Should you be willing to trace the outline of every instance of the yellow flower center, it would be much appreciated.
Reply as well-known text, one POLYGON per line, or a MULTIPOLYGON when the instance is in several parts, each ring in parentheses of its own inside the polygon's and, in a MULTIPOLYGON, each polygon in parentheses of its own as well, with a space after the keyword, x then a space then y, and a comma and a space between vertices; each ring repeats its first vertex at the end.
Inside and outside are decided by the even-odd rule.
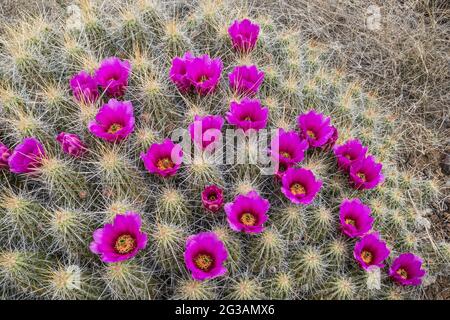
POLYGON ((214 195, 210 195, 209 194, 208 199, 212 201, 216 200, 216 196, 214 195))
POLYGON ((252 121, 252 118, 249 116, 247 116, 243 119, 246 121, 252 121))
POLYGON ((358 175, 357 176, 364 182, 366 182, 366 175, 364 173, 360 172, 356 174, 358 175))
POLYGON ((366 264, 370 264, 373 260, 373 254, 370 252, 365 250, 361 252, 361 258, 366 264))
POLYGON ((352 160, 352 156, 349 154, 346 154, 343 156, 349 160, 352 160))
POLYGON ((110 134, 114 134, 116 133, 123 128, 123 126, 119 124, 115 123, 113 124, 109 127, 109 128, 107 132, 110 134))
POLYGON ((356 224, 355 220, 348 218, 346 220, 345 218, 345 223, 349 225, 355 226, 356 224))
POLYGON ((297 195, 305 194, 306 192, 304 186, 299 183, 295 183, 291 185, 290 190, 292 194, 297 195))
POLYGON ((290 153, 288 152, 284 152, 286 151, 282 152, 281 151, 281 155, 285 158, 290 159, 291 157, 290 153))
POLYGON ((308 136, 312 139, 316 139, 316 136, 314 132, 310 130, 306 130, 308 131, 306 132, 308 136))
POLYGON ((156 165, 158 169, 163 170, 165 170, 170 169, 174 167, 174 163, 170 159, 166 157, 167 158, 162 158, 158 160, 156 165))
POLYGON ((403 279, 407 279, 408 278, 408 274, 406 270, 402 268, 400 268, 395 272, 402 277, 403 279))
POLYGON ((255 215, 254 215, 251 213, 245 213, 241 216, 240 220, 244 225, 249 226, 254 226, 256 223, 257 222, 256 219, 255 215))
POLYGON ((208 80, 208 77, 206 75, 202 75, 199 81, 201 83, 202 83, 208 80))
POLYGON ((213 264, 213 259, 211 255, 207 254, 200 254, 196 256, 194 260, 195 265, 200 269, 204 271, 209 271, 211 268, 213 264))
POLYGON ((134 238, 130 235, 129 234, 125 234, 120 236, 119 236, 116 241, 114 247, 116 251, 117 252, 121 254, 125 254, 129 253, 135 249, 136 247, 136 242, 134 238))

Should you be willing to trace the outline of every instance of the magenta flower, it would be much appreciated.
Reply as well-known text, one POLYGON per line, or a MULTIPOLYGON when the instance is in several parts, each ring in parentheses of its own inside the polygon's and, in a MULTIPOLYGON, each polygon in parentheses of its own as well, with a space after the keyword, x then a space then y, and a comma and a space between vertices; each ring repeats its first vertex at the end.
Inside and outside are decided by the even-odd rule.
POLYGON ((271 152, 272 156, 276 159, 284 162, 285 163, 294 164, 300 162, 304 159, 305 152, 308 148, 308 143, 306 140, 302 140, 298 134, 294 131, 287 132, 282 129, 279 129, 277 134, 271 142, 271 152))
POLYGON ((320 113, 316 113, 315 109, 308 112, 309 113, 301 114, 298 118, 298 124, 300 131, 302 137, 308 140, 310 146, 315 147, 320 147, 326 145, 335 133, 334 127, 330 125, 330 117, 324 117, 324 115, 320 113))
POLYGON ((195 58, 188 50, 183 57, 175 57, 172 61, 172 65, 169 74, 172 81, 182 93, 189 91, 191 87, 191 83, 188 77, 187 72, 187 67, 190 62, 195 58))
POLYGON ((423 262, 421 258, 411 253, 404 253, 397 257, 394 261, 390 268, 389 272, 389 276, 397 283, 404 286, 415 286, 420 285, 422 281, 422 277, 426 274, 425 270, 421 269, 423 262))
POLYGON ((340 210, 340 219, 341 227, 344 233, 351 238, 359 237, 362 236, 371 230, 374 220, 371 216, 371 209, 367 206, 362 203, 359 199, 346 199, 341 203, 340 210))
POLYGON ((131 70, 131 66, 128 60, 123 61, 116 57, 111 57, 106 59, 105 59, 100 63, 100 67, 96 70, 95 77, 97 82, 107 93, 109 95, 116 98, 122 97, 125 93, 126 89, 128 85, 128 80, 131 70))
POLYGON ((221 58, 211 59, 206 53, 204 56, 198 57, 193 58, 187 65, 187 77, 191 83, 196 89, 199 94, 205 94, 212 93, 216 88, 219 82, 223 66, 221 58))
POLYGON ((211 186, 206 187, 203 191, 201 195, 202 201, 203 206, 208 210, 212 212, 216 212, 220 210, 222 208, 224 200, 223 197, 223 193, 222 189, 215 185, 211 185, 211 186))
POLYGON ((232 229, 239 232, 241 231, 247 233, 261 233, 264 229, 263 225, 268 219, 267 213, 270 207, 269 201, 259 196, 257 192, 252 191, 244 195, 238 195, 233 202, 226 204, 224 208, 227 215, 227 221, 232 229))
POLYGON ((70 85, 74 96, 78 101, 82 102, 86 102, 93 103, 98 99, 99 95, 97 84, 96 80, 90 74, 85 71, 81 71, 70 79, 70 85))
POLYGON ((184 253, 185 264, 190 271, 194 279, 199 281, 218 277, 224 275, 227 271, 223 264, 228 257, 228 253, 225 246, 215 233, 211 232, 203 232, 189 237, 186 242, 186 249, 184 253))
POLYGON ((208 115, 203 117, 196 115, 193 123, 189 125, 189 132, 192 140, 200 147, 204 149, 210 145, 215 145, 220 140, 222 127, 224 122, 223 118, 220 116, 208 115))
POLYGON ((60 132, 56 138, 56 139, 59 143, 61 146, 64 153, 71 155, 75 157, 81 157, 86 153, 87 149, 86 145, 84 143, 80 138, 78 135, 69 133, 61 132, 61 134, 60 132))
POLYGON ((281 180, 282 178, 285 174, 288 169, 292 167, 292 165, 289 161, 288 163, 284 158, 280 158, 277 160, 278 162, 274 172, 277 178, 281 180))
POLYGON ((339 136, 337 128, 331 125, 331 128, 333 132, 331 136, 328 140, 321 148, 325 150, 329 150, 333 148, 339 136))
POLYGON ((228 28, 228 32, 231 38, 232 43, 234 48, 240 51, 247 52, 251 51, 254 48, 259 35, 260 28, 258 24, 253 24, 249 19, 245 19, 239 22, 236 19, 233 24, 228 28))
POLYGON ((141 218, 137 213, 131 212, 127 212, 124 214, 120 214, 116 215, 112 224, 107 224, 102 228, 96 230, 93 235, 94 240, 90 245, 90 250, 94 253, 100 255, 102 261, 108 263, 112 263, 127 260, 135 256, 138 252, 146 247, 147 243, 147 235, 141 231, 141 218))
POLYGON ((166 139, 160 144, 155 143, 151 145, 147 152, 141 154, 141 159, 143 160, 145 168, 151 173, 157 174, 163 177, 172 176, 177 172, 179 168, 182 161, 183 153, 180 146, 175 144, 169 139, 166 139))
POLYGON ((378 233, 371 233, 373 234, 368 234, 362 237, 360 241, 355 244, 354 251, 354 257, 363 269, 367 269, 371 266, 376 266, 382 268, 384 267, 383 261, 389 256, 390 252, 386 245, 384 241, 380 240, 378 233))
POLYGON ((342 145, 339 145, 334 148, 334 153, 337 159, 338 166, 343 170, 348 171, 352 163, 362 160, 365 158, 367 150, 357 138, 353 140, 349 140, 342 145))
POLYGON ((90 122, 88 127, 90 132, 96 136, 110 142, 113 142, 124 139, 133 132, 135 121, 133 107, 131 101, 118 101, 114 99, 110 99, 109 102, 101 107, 94 120, 90 122))
POLYGON ((257 99, 251 99, 246 97, 240 102, 232 101, 230 104, 230 111, 226 113, 226 118, 229 123, 233 125, 246 131, 250 129, 258 130, 266 127, 268 118, 268 108, 263 108, 259 100, 257 99))
POLYGON ((11 172, 19 174, 24 173, 30 173, 34 171, 41 166, 41 162, 45 155, 45 150, 42 144, 35 138, 24 138, 21 144, 17 145, 12 153, 8 159, 8 162, 11 172))
POLYGON ((355 189, 371 189, 376 187, 376 186, 384 181, 384 177, 381 172, 382 168, 382 164, 376 162, 374 156, 368 156, 367 158, 358 161, 351 164, 349 173, 351 182, 355 189))
POLYGON ((285 173, 282 178, 282 185, 281 190, 286 197, 292 202, 298 204, 307 204, 311 203, 316 195, 322 187, 322 181, 316 179, 312 171, 307 169, 301 168, 294 168, 290 167, 285 173))
POLYGON ((11 154, 11 152, 7 146, 0 142, 0 169, 8 168, 8 160, 11 154))
POLYGON ((236 66, 230 74, 229 72, 229 84, 231 88, 239 94, 254 94, 258 92, 259 88, 262 83, 264 79, 264 71, 259 71, 255 65, 249 66, 236 66))

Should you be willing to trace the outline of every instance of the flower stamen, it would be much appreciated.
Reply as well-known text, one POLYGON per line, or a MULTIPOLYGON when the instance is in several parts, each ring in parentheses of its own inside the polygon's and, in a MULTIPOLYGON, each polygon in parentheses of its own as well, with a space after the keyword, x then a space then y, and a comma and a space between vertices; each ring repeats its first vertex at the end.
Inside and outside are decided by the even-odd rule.
POLYGON ((257 221, 255 216, 251 213, 245 213, 241 216, 240 220, 244 225, 249 226, 255 226, 257 221))
POLYGON ((136 241, 132 236, 128 234, 125 234, 118 237, 115 243, 114 249, 115 249, 117 253, 121 254, 125 254, 129 253, 135 249, 136 247, 136 241))
POLYGON ((114 134, 116 133, 123 128, 123 126, 119 124, 115 123, 113 123, 109 128, 107 132, 110 134, 114 134))
POLYGON ((408 274, 406 270, 402 268, 399 268, 396 272, 399 276, 406 280, 408 278, 408 274))
POLYGON ((200 269, 204 271, 209 271, 213 265, 213 261, 214 263, 212 256, 208 254, 200 254, 196 256, 194 260, 195 265, 200 269))
POLYGON ((199 82, 202 83, 208 80, 208 76, 204 75, 203 74, 200 78, 199 82))
POLYGON ((301 195, 306 193, 306 188, 305 190, 304 186, 299 183, 295 183, 291 185, 290 190, 294 195, 301 195))
POLYGON ((366 175, 364 173, 360 172, 356 174, 358 175, 357 176, 364 182, 366 182, 366 175))
POLYGON ((307 130, 306 132, 308 136, 312 139, 316 139, 316 134, 311 130, 307 130))
POLYGON ((165 170, 172 169, 174 167, 174 163, 170 159, 166 157, 158 160, 156 165, 159 170, 165 170))
POLYGON ((290 159, 291 158, 291 154, 288 152, 282 151, 284 152, 279 153, 285 158, 290 159))
POLYGON ((356 224, 355 220, 348 218, 346 220, 345 218, 345 222, 348 226, 349 225, 355 226, 356 224))
POLYGON ((373 260, 373 254, 370 252, 365 250, 361 252, 361 258, 366 264, 370 264, 373 260))

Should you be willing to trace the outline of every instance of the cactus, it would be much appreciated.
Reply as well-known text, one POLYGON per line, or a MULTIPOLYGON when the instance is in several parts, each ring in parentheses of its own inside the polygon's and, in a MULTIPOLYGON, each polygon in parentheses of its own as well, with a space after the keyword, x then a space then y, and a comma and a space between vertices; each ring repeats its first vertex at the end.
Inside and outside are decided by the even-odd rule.
MULTIPOLYGON (((192 4, 187 1, 109 1, 100 7, 98 1, 82 1, 79 6, 80 25, 65 25, 38 14, 13 25, 7 25, 0 50, 0 140, 12 150, 26 137, 34 137, 42 143, 47 154, 32 174, 15 174, 0 166, 0 298, 99 299, 312 299, 379 299, 421 298, 424 292, 419 288, 394 285, 383 268, 380 288, 368 288, 366 271, 359 267, 353 256, 355 241, 342 234, 339 223, 339 206, 344 199, 357 198, 370 207, 374 218, 373 229, 379 231, 391 250, 388 266, 400 252, 413 252, 424 260, 427 276, 449 275, 449 244, 432 240, 424 212, 442 198, 439 182, 416 174, 396 164, 400 158, 396 119, 369 93, 328 64, 329 52, 319 43, 312 41, 300 42, 297 31, 236 1, 199 0, 192 4), (196 115, 215 114, 225 116, 231 100, 242 98, 229 88, 225 77, 236 65, 254 64, 266 74, 257 97, 268 110, 267 129, 297 130, 297 116, 313 109, 330 117, 339 134, 337 144, 341 145, 351 138, 358 138, 383 165, 384 183, 371 190, 351 189, 346 173, 338 169, 333 151, 310 148, 300 166, 311 171, 324 184, 310 205, 295 204, 284 196, 274 176, 262 175, 256 164, 217 164, 206 156, 181 165, 175 175, 167 178, 151 174, 144 167, 142 156, 153 144, 160 142, 178 128, 186 128, 196 115), (68 81, 82 69, 93 74, 103 59, 114 55, 132 63, 127 89, 121 100, 133 102, 136 125, 134 132, 121 142, 109 143, 91 134, 87 128, 107 99, 106 91, 95 101, 76 101, 68 81), (146 247, 130 260, 111 263, 102 262, 89 246, 95 231, 125 212, 137 212, 142 223, 141 229, 148 237, 146 247), (270 203, 265 230, 259 234, 239 233, 231 229, 223 209, 211 214, 203 207, 201 193, 209 184, 223 188, 225 203, 254 191, 270 203), (187 51, 221 58, 223 63, 222 77, 214 93, 203 96, 183 93, 170 81, 169 72, 173 58, 182 56, 187 51), (188 237, 205 231, 212 231, 225 246, 228 255, 224 265, 228 272, 217 278, 203 281, 193 278, 186 267, 184 253, 188 237), (252 52, 234 51, 226 29, 234 20, 245 17, 260 25, 260 36, 252 52), (76 133, 87 146, 87 153, 81 157, 71 157, 55 140, 60 132, 76 133)), ((254 152, 252 144, 241 150, 254 152)))

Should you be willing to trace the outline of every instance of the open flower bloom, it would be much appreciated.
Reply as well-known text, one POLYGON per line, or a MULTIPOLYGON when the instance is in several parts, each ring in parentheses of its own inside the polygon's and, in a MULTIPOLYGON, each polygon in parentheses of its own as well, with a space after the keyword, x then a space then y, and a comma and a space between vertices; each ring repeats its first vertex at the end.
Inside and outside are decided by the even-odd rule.
POLYGON ((186 52, 183 57, 175 57, 172 61, 172 65, 169 73, 171 81, 176 85, 180 92, 184 93, 188 91, 191 87, 191 83, 187 75, 187 67, 190 62, 195 58, 190 52, 186 52))
POLYGON ((374 220, 371 216, 371 209, 367 206, 362 203, 359 199, 346 199, 341 203, 340 210, 340 220, 342 231, 348 236, 352 238, 362 236, 371 230, 374 220))
POLYGON ((61 146, 64 153, 71 155, 75 157, 81 157, 86 153, 87 149, 86 145, 84 143, 80 138, 78 135, 64 132, 60 132, 56 138, 56 139, 59 143, 61 146))
POLYGON ((204 56, 198 57, 193 58, 187 65, 187 76, 192 85, 194 86, 199 94, 205 94, 212 93, 216 88, 219 82, 223 66, 221 58, 211 59, 206 53, 204 56))
POLYGON ((200 281, 215 278, 224 275, 227 271, 226 267, 223 265, 228 256, 228 253, 225 246, 215 233, 211 232, 203 232, 189 237, 186 242, 186 248, 184 254, 185 263, 193 278, 200 281))
POLYGON ((210 185, 212 186, 207 186, 203 191, 201 195, 202 201, 203 206, 208 210, 212 212, 216 212, 220 210, 222 208, 224 200, 223 196, 223 192, 222 189, 215 185, 210 185))
POLYGON ((0 169, 7 168, 8 168, 8 160, 11 154, 11 152, 7 146, 0 142, 0 169))
POLYGON ((70 83, 71 89, 75 98, 79 101, 87 103, 91 103, 95 102, 98 98, 99 94, 97 85, 97 81, 91 75, 85 71, 81 71, 70 79, 70 83))
POLYGON ((259 88, 262 83, 264 79, 264 71, 259 71, 255 65, 249 66, 236 66, 230 74, 229 72, 229 85, 236 93, 241 94, 254 94, 258 92, 259 88))
POLYGON ((298 118, 298 125, 300 130, 301 136, 307 140, 310 146, 315 147, 321 147, 327 144, 332 137, 335 133, 334 127, 330 125, 330 117, 324 117, 324 115, 320 113, 316 113, 315 109, 308 112, 309 113, 301 114, 298 118))
POLYGON ((416 286, 422 283, 422 277, 426 274, 425 270, 421 269, 423 262, 421 258, 411 253, 404 253, 397 257, 392 264, 389 271, 389 276, 397 283, 404 286, 409 286, 407 285, 416 286))
POLYGON ((304 159, 305 152, 308 148, 308 143, 306 140, 302 140, 299 135, 295 131, 291 131, 287 132, 282 129, 279 129, 277 134, 271 142, 271 153, 273 157, 277 160, 282 161, 285 163, 294 164, 300 162, 304 159))
POLYGON ((364 147, 358 139, 349 140, 342 145, 339 145, 334 148, 334 153, 337 159, 338 166, 343 170, 348 171, 352 163, 356 162, 365 158, 367 151, 367 147, 364 147))
POLYGON ((227 215, 227 221, 232 229, 239 232, 241 231, 247 233, 261 233, 264 229, 263 224, 267 221, 268 217, 267 213, 270 207, 269 201, 259 196, 257 192, 252 191, 244 195, 238 195, 232 203, 227 203, 224 208, 227 215))
POLYGON ((371 189, 376 187, 376 186, 384 181, 384 177, 381 172, 382 168, 382 164, 376 162, 374 156, 369 156, 361 160, 355 162, 351 164, 349 173, 350 175, 350 180, 352 184, 355 189, 371 189))
POLYGON ((316 195, 322 187, 322 181, 316 179, 312 171, 307 169, 301 168, 294 168, 290 167, 285 173, 282 178, 282 185, 281 190, 286 197, 292 202, 298 204, 307 204, 311 203, 316 195))
POLYGON ((246 131, 250 129, 258 130, 266 127, 268 118, 268 108, 262 107, 260 101, 257 99, 251 99, 246 97, 239 102, 233 101, 230 104, 230 111, 226 113, 226 118, 229 123, 233 125, 246 131))
POLYGON ((354 257, 363 269, 367 269, 372 266, 376 266, 380 268, 384 267, 383 261, 389 257, 390 251, 387 247, 385 242, 379 239, 379 233, 371 233, 373 234, 368 234, 362 237, 360 241, 355 244, 354 251, 354 257))
POLYGON ((249 19, 245 19, 239 22, 236 19, 228 29, 228 33, 230 36, 232 42, 235 49, 245 52, 251 51, 254 47, 257 41, 260 32, 260 28, 258 24, 253 24, 249 19))
POLYGON ((100 67, 96 70, 95 77, 97 82, 107 93, 109 95, 116 98, 122 97, 125 93, 126 89, 128 85, 128 80, 131 70, 131 66, 128 60, 123 61, 116 57, 111 57, 104 60, 100 63, 100 67))
POLYGON ((221 137, 221 132, 224 121, 221 116, 208 115, 203 117, 196 115, 193 123, 189 125, 189 131, 191 138, 197 145, 203 149, 214 143, 218 143, 221 137))
POLYGON ((41 166, 41 162, 45 155, 45 150, 42 144, 35 138, 25 138, 21 144, 17 145, 12 153, 8 158, 8 162, 11 172, 19 174, 24 173, 30 173, 34 171, 41 166))
POLYGON ((133 132, 135 121, 132 103, 128 101, 118 101, 114 99, 110 99, 109 102, 101 107, 94 120, 89 123, 89 131, 96 136, 110 142, 113 142, 124 139, 133 132))
POLYGON ((141 231, 141 218, 137 213, 131 212, 127 212, 124 214, 120 214, 116 215, 112 224, 107 224, 102 228, 96 230, 93 235, 94 240, 90 245, 90 250, 94 253, 100 255, 102 261, 108 263, 112 263, 127 260, 135 256, 138 252, 146 247, 147 241, 147 235, 141 231))
POLYGON ((183 152, 180 146, 175 144, 169 139, 166 139, 160 144, 155 143, 151 145, 147 152, 141 154, 141 159, 143 160, 145 168, 151 173, 154 173, 164 177, 173 176, 178 170, 182 161, 183 152))

